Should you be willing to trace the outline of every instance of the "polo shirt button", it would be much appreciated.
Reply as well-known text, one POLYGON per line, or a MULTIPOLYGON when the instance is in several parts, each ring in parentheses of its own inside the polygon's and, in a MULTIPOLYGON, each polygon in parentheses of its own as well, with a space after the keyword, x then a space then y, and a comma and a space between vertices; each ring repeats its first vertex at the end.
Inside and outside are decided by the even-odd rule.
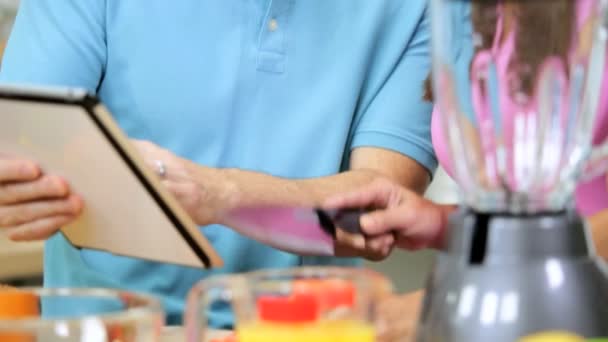
POLYGON ((276 19, 271 19, 268 24, 268 27, 269 31, 273 32, 277 30, 278 28, 278 23, 276 19))

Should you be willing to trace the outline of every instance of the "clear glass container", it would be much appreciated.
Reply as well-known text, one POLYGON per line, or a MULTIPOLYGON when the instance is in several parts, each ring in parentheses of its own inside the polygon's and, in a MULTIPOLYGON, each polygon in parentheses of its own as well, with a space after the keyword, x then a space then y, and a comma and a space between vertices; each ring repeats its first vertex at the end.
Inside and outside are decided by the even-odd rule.
POLYGON ((437 137, 446 147, 447 168, 462 187, 463 200, 469 206, 482 212, 531 213, 561 211, 570 205, 575 186, 582 173, 604 169, 606 150, 605 146, 592 152, 592 140, 604 71, 606 48, 606 33, 604 27, 606 0, 432 0, 432 99, 436 105, 434 120, 442 133, 437 137))
POLYGON ((391 282, 380 274, 367 270, 343 268, 317 267, 304 267, 292 269, 266 270, 242 274, 213 276, 202 281, 194 287, 189 295, 185 320, 187 340, 191 342, 203 341, 210 336, 207 319, 208 307, 219 304, 227 304, 232 307, 235 319, 235 332, 239 342, 298 341, 313 341, 318 342, 333 341, 368 342, 381 340, 382 335, 390 335, 386 322, 382 322, 378 310, 380 301, 387 298, 393 291, 391 282))
POLYGON ((103 289, 43 289, 39 288, 25 289, 0 289, 0 311, 0 341, 7 342, 113 342, 158 342, 164 321, 164 313, 158 300, 141 294, 103 289))

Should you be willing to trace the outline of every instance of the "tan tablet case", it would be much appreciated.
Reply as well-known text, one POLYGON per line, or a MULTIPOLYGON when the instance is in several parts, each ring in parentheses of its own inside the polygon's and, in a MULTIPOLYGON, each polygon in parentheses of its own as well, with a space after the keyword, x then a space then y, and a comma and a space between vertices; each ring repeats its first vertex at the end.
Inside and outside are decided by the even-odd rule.
POLYGON ((37 88, 26 86, 2 85, 0 89, 0 153, 25 157, 39 162, 44 171, 65 177, 75 192, 83 196, 85 204, 84 212, 78 220, 62 229, 62 232, 75 247, 106 251, 114 254, 160 262, 196 267, 214 268, 222 266, 222 260, 202 234, 197 226, 172 196, 165 190, 157 176, 145 165, 103 105, 93 96, 82 90, 74 89, 37 88))

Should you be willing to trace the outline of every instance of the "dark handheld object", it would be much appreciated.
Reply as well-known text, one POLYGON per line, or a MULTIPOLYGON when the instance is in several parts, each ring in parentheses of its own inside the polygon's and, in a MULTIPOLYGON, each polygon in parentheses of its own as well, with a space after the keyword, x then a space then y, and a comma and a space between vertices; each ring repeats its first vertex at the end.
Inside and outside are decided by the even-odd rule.
POLYGON ((348 233, 366 235, 361 229, 360 220, 361 216, 369 212, 369 210, 359 209, 326 210, 318 208, 315 209, 316 214, 317 213, 321 227, 335 238, 336 236, 336 230, 338 227, 348 233))

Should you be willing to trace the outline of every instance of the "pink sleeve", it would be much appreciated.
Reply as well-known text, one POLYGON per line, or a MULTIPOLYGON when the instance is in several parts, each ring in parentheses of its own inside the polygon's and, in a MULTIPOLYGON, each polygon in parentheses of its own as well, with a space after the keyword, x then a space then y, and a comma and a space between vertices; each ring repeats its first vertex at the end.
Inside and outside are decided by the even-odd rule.
MULTIPOLYGON (((608 191, 605 176, 604 174, 589 182, 578 184, 576 191, 576 207, 583 216, 590 216, 604 209, 608 208, 608 191)), ((608 65, 604 70, 602 89, 600 97, 600 102, 598 106, 598 113, 596 119, 593 140, 594 147, 606 142, 608 135, 608 70, 608 65)))
POLYGON ((431 131, 432 141, 436 156, 441 166, 451 178, 454 178, 454 174, 449 155, 450 152, 443 132, 442 125, 442 119, 441 114, 439 111, 438 106, 434 106, 432 116, 431 127, 431 131))
POLYGON ((577 5, 578 5, 577 12, 577 27, 582 27, 585 23, 586 20, 590 17, 592 9, 594 8, 593 6, 597 0, 578 0, 577 5))
MULTIPOLYGON (((590 216, 604 209, 608 208, 608 191, 605 176, 601 176, 589 182, 581 183, 577 186, 575 195, 576 201, 576 207, 583 216, 590 216)), ((606 141, 608 134, 608 64, 604 69, 602 87, 596 120, 594 127, 593 142, 594 146, 599 145, 606 141)), ((595 0, 581 0, 579 3, 577 23, 579 27, 583 26, 590 17, 592 6, 595 0)))

